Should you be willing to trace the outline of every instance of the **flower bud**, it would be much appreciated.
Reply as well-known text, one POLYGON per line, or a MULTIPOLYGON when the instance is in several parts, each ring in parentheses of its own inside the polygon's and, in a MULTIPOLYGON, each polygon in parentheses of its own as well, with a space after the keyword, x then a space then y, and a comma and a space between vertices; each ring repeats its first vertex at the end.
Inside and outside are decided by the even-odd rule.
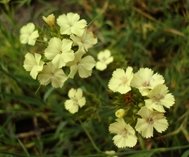
POLYGON ((115 112, 115 116, 118 118, 122 118, 125 114, 126 113, 124 109, 119 109, 115 112))
POLYGON ((42 17, 43 21, 51 27, 53 27, 55 24, 55 18, 54 14, 51 14, 46 17, 44 16, 42 17))

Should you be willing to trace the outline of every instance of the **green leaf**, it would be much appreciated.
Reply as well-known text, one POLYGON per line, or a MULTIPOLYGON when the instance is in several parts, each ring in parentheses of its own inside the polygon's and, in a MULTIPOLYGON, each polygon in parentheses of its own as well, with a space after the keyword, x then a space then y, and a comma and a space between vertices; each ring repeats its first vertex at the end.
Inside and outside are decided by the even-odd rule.
POLYGON ((9 0, 0 0, 0 3, 5 4, 7 4, 11 1, 9 0))
POLYGON ((183 153, 181 157, 189 157, 189 149, 187 150, 183 153))
POLYGON ((127 156, 130 157, 152 157, 152 156, 154 153, 154 151, 150 151, 148 152, 141 152, 131 155, 127 156))

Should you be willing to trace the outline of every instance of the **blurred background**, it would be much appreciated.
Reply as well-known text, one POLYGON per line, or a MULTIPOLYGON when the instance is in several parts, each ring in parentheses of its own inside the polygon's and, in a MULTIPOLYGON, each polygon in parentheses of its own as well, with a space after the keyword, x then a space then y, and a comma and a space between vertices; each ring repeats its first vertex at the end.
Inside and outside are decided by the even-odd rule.
POLYGON ((0 0, 0 157, 65 157, 69 156, 78 157, 106 156, 101 153, 107 150, 114 150, 120 154, 119 156, 138 157, 174 157, 176 156, 189 157, 189 46, 189 1, 183 0, 102 0, 0 0), (31 78, 28 72, 24 71, 23 64, 24 56, 27 52, 27 48, 19 43, 19 32, 21 27, 28 22, 34 22, 41 30, 45 25, 41 17, 54 13, 56 17, 66 12, 74 12, 80 14, 81 18, 86 19, 89 24, 90 28, 98 39, 98 43, 90 50, 90 54, 96 57, 97 53, 104 49, 109 49, 114 57, 114 61, 105 72, 99 72, 94 70, 92 77, 83 80, 81 79, 68 81, 62 89, 55 89, 49 86, 39 88, 39 83, 31 78), (108 91, 107 84, 114 69, 126 66, 133 66, 136 71, 141 67, 148 67, 161 74, 165 77, 166 84, 175 97, 176 101, 175 105, 166 113, 169 123, 169 127, 167 131, 162 134, 155 133, 155 137, 147 140, 142 140, 132 149, 123 149, 119 150, 113 145, 112 138, 108 131, 109 122, 114 118, 114 112, 112 106, 111 96, 104 90, 108 91), (80 86, 85 88, 89 107, 75 115, 69 114, 64 108, 64 102, 67 97, 67 93, 70 88, 80 86))

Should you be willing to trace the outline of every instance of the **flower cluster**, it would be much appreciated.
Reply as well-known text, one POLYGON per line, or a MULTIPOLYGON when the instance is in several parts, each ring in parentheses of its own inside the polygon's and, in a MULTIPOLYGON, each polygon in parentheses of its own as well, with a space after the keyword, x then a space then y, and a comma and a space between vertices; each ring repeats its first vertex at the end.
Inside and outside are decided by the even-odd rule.
POLYGON ((90 48, 97 43, 97 38, 95 38, 92 32, 87 29, 87 24, 86 20, 80 18, 79 14, 70 12, 70 13, 60 15, 57 20, 53 14, 46 17, 43 16, 43 20, 48 25, 47 30, 38 31, 33 23, 29 23, 23 26, 20 31, 20 42, 23 44, 27 44, 33 46, 35 45, 35 52, 29 52, 25 55, 24 66, 25 70, 30 72, 31 77, 38 80, 41 85, 46 85, 51 84, 55 88, 61 88, 66 80, 74 77, 77 72, 81 78, 86 78, 91 76, 92 70, 95 67, 96 63, 95 59, 87 53, 90 48))
MULTIPOLYGON (((94 46, 97 42, 97 38, 95 38, 92 32, 88 29, 86 20, 80 18, 79 14, 70 12, 70 13, 60 15, 57 18, 52 14, 46 17, 41 17, 47 26, 43 29, 39 31, 33 23, 29 23, 23 26, 20 30, 20 40, 21 44, 26 44, 36 47, 26 53, 23 66, 26 71, 30 72, 31 77, 38 80, 42 86, 50 84, 55 88, 61 88, 68 79, 73 79, 78 72, 79 77, 84 78, 91 76, 94 66, 98 70, 102 71, 106 69, 109 64, 113 62, 114 58, 111 54, 110 50, 106 49, 98 53, 97 58, 97 63, 95 60, 88 52, 90 48, 94 46)), ((116 120, 108 126, 110 133, 114 134, 113 141, 116 146, 120 148, 129 147, 134 147, 137 142, 137 133, 141 135, 142 137, 147 138, 153 137, 154 131, 155 130, 160 133, 164 132, 168 127, 168 122, 165 116, 166 109, 169 109, 175 102, 174 96, 169 91, 165 83, 164 77, 148 68, 140 68, 135 74, 132 67, 127 67, 126 70, 119 68, 114 71, 108 85, 109 89, 113 92, 120 93, 121 102, 116 105, 117 107, 115 112, 116 120)), ((75 114, 81 108, 86 104, 86 99, 83 95, 83 92, 81 88, 76 89, 71 88, 68 93, 69 100, 68 98, 64 104, 66 110, 68 110, 71 114, 75 114)), ((111 152, 105 152, 110 155, 114 155, 116 153, 109 151, 111 152)))
POLYGON ((113 138, 114 143, 117 147, 121 148, 126 147, 132 147, 136 145, 137 141, 136 130, 140 134, 145 138, 149 138, 153 136, 154 128, 157 132, 161 133, 168 128, 168 123, 166 118, 164 114, 166 112, 165 108, 169 108, 174 105, 175 100, 173 95, 169 91, 167 87, 164 83, 165 81, 162 75, 155 73, 149 68, 140 68, 138 72, 134 73, 132 67, 128 67, 126 70, 122 69, 116 69, 113 73, 108 85, 109 89, 114 92, 118 92, 124 96, 124 105, 120 104, 121 107, 114 113, 117 118, 115 123, 110 124, 109 129, 110 133, 117 134, 113 138), (130 93, 132 100, 132 95, 138 95, 134 97, 134 101, 128 102, 126 98, 130 93), (131 111, 132 116, 128 117, 131 111))

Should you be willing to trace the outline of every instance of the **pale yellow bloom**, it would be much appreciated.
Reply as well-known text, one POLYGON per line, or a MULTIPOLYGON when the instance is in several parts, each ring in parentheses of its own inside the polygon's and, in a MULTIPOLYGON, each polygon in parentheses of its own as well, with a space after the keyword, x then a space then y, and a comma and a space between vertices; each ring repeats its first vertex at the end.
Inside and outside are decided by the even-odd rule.
POLYGON ((106 153, 104 154, 108 155, 105 157, 118 157, 118 156, 114 154, 117 153, 113 150, 108 150, 104 152, 106 153))
POLYGON ((61 88, 64 84, 64 83, 67 79, 68 78, 62 69, 57 68, 57 67, 50 62, 46 65, 44 65, 43 71, 38 75, 38 79, 40 83, 40 84, 45 85, 49 84, 50 82, 51 84, 54 88, 61 88))
POLYGON ((163 84, 165 82, 163 76, 159 75, 161 74, 155 73, 154 75, 154 73, 151 69, 147 68, 140 68, 138 72, 135 73, 131 82, 131 86, 132 86, 139 89, 140 93, 144 96, 148 95, 149 91, 155 87, 156 85, 163 84))
POLYGON ((71 88, 68 93, 68 95, 70 99, 65 101, 65 109, 69 111, 69 112, 73 114, 77 112, 78 112, 79 108, 81 108, 86 104, 86 100, 84 96, 83 97, 83 92, 81 88, 75 89, 71 88))
POLYGON ((115 116, 118 118, 123 118, 123 117, 125 114, 126 113, 124 109, 119 109, 115 112, 115 116))
POLYGON ((87 23, 84 19, 80 20, 80 16, 76 13, 74 13, 70 12, 70 13, 60 15, 57 19, 57 23, 60 27, 60 32, 61 34, 65 34, 69 35, 74 34, 78 36, 81 36, 82 35, 84 31, 86 26, 87 26, 87 23))
POLYGON ((132 67, 128 67, 125 72, 124 70, 119 68, 120 69, 117 69, 113 72, 112 77, 110 80, 108 85, 109 89, 113 91, 114 92, 118 92, 122 94, 125 94, 131 90, 130 84, 133 77, 133 69, 132 67))
MULTIPOLYGON (((48 47, 44 50, 46 52, 44 53, 46 58, 49 60, 53 60, 57 54, 60 54, 62 49, 62 40, 60 38, 54 37, 50 39, 48 43, 48 47)), ((71 50, 71 47, 70 48, 71 50)))
POLYGON ((25 56, 24 64, 23 67, 24 67, 26 71, 30 71, 30 74, 33 79, 37 79, 36 78, 39 72, 43 70, 43 67, 44 63, 41 59, 41 55, 37 53, 31 54, 33 53, 27 53, 25 56))
POLYGON ((99 52, 97 56, 98 61, 97 61, 96 65, 96 69, 100 70, 101 71, 105 70, 107 67, 107 65, 111 63, 112 61, 113 63, 113 56, 111 56, 111 54, 110 50, 106 49, 107 50, 101 51, 99 52))
POLYGON ((143 137, 148 138, 152 137, 153 135, 153 129, 155 128, 156 131, 160 133, 161 133, 167 129, 168 127, 168 123, 163 113, 162 113, 155 111, 150 110, 146 107, 144 106, 138 111, 138 115, 139 115, 143 118, 138 118, 137 123, 135 127, 135 128, 143 137))
POLYGON ((75 45, 78 45, 80 50, 85 51, 86 51, 90 48, 97 43, 97 38, 94 37, 93 33, 86 30, 85 30, 80 38, 80 36, 73 35, 73 33, 70 37, 73 41, 75 45))
POLYGON ((96 63, 93 57, 91 56, 86 56, 82 58, 82 57, 84 53, 83 51, 79 51, 75 53, 75 60, 68 65, 69 67, 70 65, 70 72, 69 76, 70 78, 74 78, 75 75, 78 71, 79 76, 82 78, 86 78, 90 76, 91 76, 93 67, 94 67, 96 63))
POLYGON ((52 63, 59 68, 64 67, 62 66, 66 66, 67 63, 74 60, 74 51, 71 49, 72 47, 73 42, 72 41, 68 39, 64 39, 62 40, 56 37, 52 37, 54 38, 51 38, 48 44, 48 47, 45 49, 45 53, 44 53, 47 59, 52 60, 52 63))
POLYGON ((20 30, 20 42, 23 44, 28 44, 33 46, 34 44, 35 46, 35 43, 38 37, 39 37, 38 30, 35 30, 35 25, 33 23, 29 23, 23 26, 22 27, 20 30))
POLYGON ((46 16, 48 17, 42 16, 42 18, 46 24, 47 23, 50 27, 53 27, 55 24, 55 18, 54 14, 49 14, 51 15, 46 16))
POLYGON ((121 118, 116 120, 118 122, 115 122, 111 124, 110 123, 109 129, 110 133, 116 134, 113 138, 114 144, 119 148, 130 147, 134 147, 136 145, 137 141, 137 137, 136 137, 134 129, 129 125, 130 124, 125 123, 124 119, 121 118))
POLYGON ((165 112, 164 107, 169 108, 175 103, 175 100, 173 95, 169 93, 167 92, 169 92, 167 86, 165 85, 160 84, 160 85, 155 86, 149 93, 147 96, 149 98, 145 100, 145 104, 147 108, 156 110, 160 112, 165 112))

